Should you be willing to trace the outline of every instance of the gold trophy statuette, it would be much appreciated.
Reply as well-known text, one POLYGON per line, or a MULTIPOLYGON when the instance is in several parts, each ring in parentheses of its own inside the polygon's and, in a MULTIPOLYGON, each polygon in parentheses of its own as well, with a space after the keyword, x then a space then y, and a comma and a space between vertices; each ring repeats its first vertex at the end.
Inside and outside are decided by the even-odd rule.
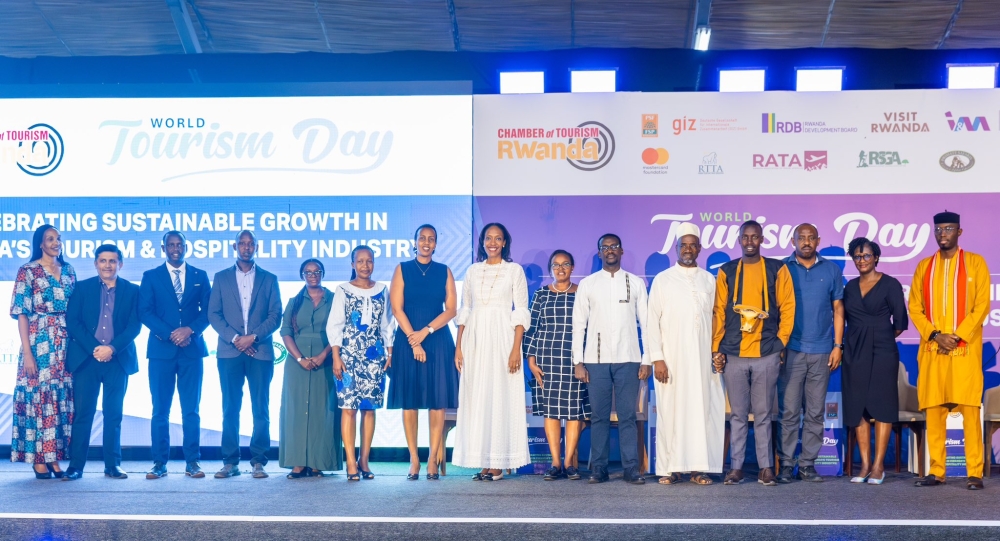
POLYGON ((733 306, 734 312, 740 314, 742 319, 742 323, 740 328, 742 332, 747 333, 753 332, 758 322, 769 317, 768 313, 763 311, 760 309, 753 306, 742 304, 737 304, 733 306))

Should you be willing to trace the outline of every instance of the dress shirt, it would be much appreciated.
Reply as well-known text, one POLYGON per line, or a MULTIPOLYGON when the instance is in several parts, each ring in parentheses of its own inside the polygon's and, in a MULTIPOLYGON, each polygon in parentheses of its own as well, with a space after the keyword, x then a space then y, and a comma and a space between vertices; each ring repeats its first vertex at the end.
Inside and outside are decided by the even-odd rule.
POLYGON ((114 338, 114 334, 113 315, 115 299, 115 287, 110 288, 101 280, 100 307, 100 313, 98 323, 94 337, 103 345, 109 345, 114 338))
POLYGON ((255 262, 248 272, 243 272, 237 264, 236 267, 236 277, 239 293, 244 325, 242 334, 248 333, 248 320, 252 297, 254 283, 256 272, 255 262))
POLYGON ((181 288, 180 292, 182 296, 185 290, 186 270, 186 262, 182 262, 180 266, 175 268, 169 263, 166 264, 166 266, 171 283, 171 287, 173 287, 173 280, 175 276, 174 271, 180 271, 179 278, 181 288))
POLYGON ((623 270, 611 273, 603 269, 580 281, 573 310, 573 364, 588 363, 614 363, 637 362, 647 365, 651 364, 646 346, 647 292, 644 280, 623 270), (640 351, 640 327, 642 331, 643 346, 640 351))

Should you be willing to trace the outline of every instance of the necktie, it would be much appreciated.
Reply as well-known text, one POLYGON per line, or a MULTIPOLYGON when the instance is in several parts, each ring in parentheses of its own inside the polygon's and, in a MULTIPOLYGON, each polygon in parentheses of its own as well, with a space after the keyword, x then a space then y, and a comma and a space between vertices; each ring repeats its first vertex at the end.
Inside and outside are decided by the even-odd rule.
POLYGON ((183 294, 182 287, 180 280, 180 270, 173 270, 174 277, 173 278, 173 286, 178 302, 180 302, 182 298, 183 294))

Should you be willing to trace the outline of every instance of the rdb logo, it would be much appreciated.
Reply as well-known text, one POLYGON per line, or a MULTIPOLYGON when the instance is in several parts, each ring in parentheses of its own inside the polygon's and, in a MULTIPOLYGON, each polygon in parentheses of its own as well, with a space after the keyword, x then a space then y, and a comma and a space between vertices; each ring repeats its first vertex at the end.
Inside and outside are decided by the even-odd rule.
POLYGON ((802 122, 778 122, 774 113, 762 113, 762 133, 800 133, 802 130, 802 122))

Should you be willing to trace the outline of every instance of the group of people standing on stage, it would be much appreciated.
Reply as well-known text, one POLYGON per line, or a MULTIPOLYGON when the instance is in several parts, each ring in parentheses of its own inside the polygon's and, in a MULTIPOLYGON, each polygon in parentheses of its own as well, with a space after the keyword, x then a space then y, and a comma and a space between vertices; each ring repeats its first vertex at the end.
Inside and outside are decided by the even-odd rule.
MULTIPOLYGON (((840 266, 819 255, 820 235, 815 226, 803 223, 793 231, 794 253, 783 260, 761 257, 762 226, 751 220, 739 227, 740 257, 721 266, 716 276, 698 267, 701 230, 686 222, 677 229, 676 265, 656 275, 648 294, 645 280, 622 269, 623 240, 611 233, 597 239, 602 269, 573 284, 574 257, 560 249, 548 258, 552 282, 529 299, 524 270, 510 259, 512 236, 501 223, 486 224, 480 231, 476 261, 467 272, 460 304, 450 268, 433 260, 438 232, 426 223, 415 230, 415 258, 396 267, 389 288, 372 280, 375 253, 363 244, 351 252, 352 279, 331 291, 322 285, 326 268, 317 258, 304 261, 299 272, 306 285, 282 308, 277 278, 254 263, 257 242, 252 232, 243 230, 235 241, 236 264, 216 274, 211 285, 205 272, 184 263, 186 238, 174 230, 163 236, 164 264, 146 272, 139 287, 117 276, 123 260, 116 245, 101 245, 95 252, 96 277, 77 283, 73 268, 62 260, 59 232, 47 225, 34 232, 32 260, 19 270, 11 306, 23 346, 15 392, 12 460, 33 463, 38 478, 81 477, 100 388, 104 385, 104 473, 121 479, 119 436, 127 377, 139 370, 133 342, 144 324, 150 329, 147 351, 152 402, 152 480, 167 475, 169 412, 175 387, 180 397, 187 475, 205 477, 199 465, 199 406, 206 344, 201 334, 211 325, 219 335, 217 354, 223 401, 222 468, 214 477, 240 476, 239 418, 244 382, 249 382, 254 425, 250 445, 254 478, 264 477, 270 441, 268 406, 274 356, 272 334, 278 330, 287 350, 281 411, 279 461, 293 479, 346 468, 348 480, 373 479, 368 462, 378 407, 401 408, 411 463, 407 479, 421 478, 417 444, 417 410, 429 409, 430 445, 426 479, 438 479, 443 465, 445 410, 458 408, 453 464, 480 469, 472 479, 493 482, 530 461, 524 415, 524 358, 532 375, 533 410, 542 414, 553 461, 544 479, 581 479, 576 450, 585 421, 591 423, 590 483, 607 482, 612 408, 616 410, 624 481, 644 484, 638 453, 636 415, 641 385, 652 374, 657 398, 656 472, 662 485, 688 481, 707 486, 722 472, 728 397, 732 463, 723 484, 741 484, 751 415, 761 485, 822 480, 814 467, 823 441, 825 401, 829 374, 843 364, 843 421, 856 429, 862 457, 861 472, 850 482, 882 484, 889 429, 897 419, 899 356, 894 339, 913 321, 920 332, 919 405, 926 413, 932 467, 918 487, 944 483, 945 423, 949 409, 964 414, 967 442, 981 442, 978 410, 982 395, 982 324, 989 308, 989 274, 982 256, 959 249, 960 216, 946 211, 933 217, 939 252, 918 264, 907 305, 900 282, 877 271, 880 246, 864 237, 850 242, 848 253, 860 275, 845 285, 840 266), (771 421, 779 421, 778 465, 771 456, 771 421), (871 460, 868 418, 875 422, 875 460, 871 460), (455 318, 457 341, 447 327, 455 318), (66 473, 58 464, 70 457, 66 473)), ((982 489, 983 448, 966 444, 969 489, 982 489)))

